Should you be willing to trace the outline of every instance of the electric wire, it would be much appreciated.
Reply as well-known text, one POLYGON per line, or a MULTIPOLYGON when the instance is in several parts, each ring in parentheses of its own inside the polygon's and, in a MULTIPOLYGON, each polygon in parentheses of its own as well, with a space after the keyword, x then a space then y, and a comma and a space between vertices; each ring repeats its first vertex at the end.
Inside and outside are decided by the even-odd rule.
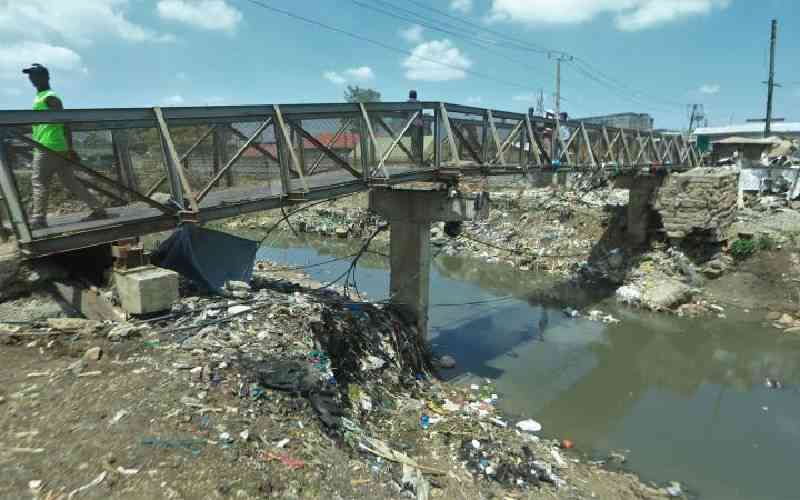
MULTIPOLYGON (((419 7, 434 12, 439 16, 459 22, 470 29, 490 34, 505 42, 496 45, 512 49, 546 55, 559 55, 572 57, 573 61, 583 65, 586 72, 593 74, 593 81, 601 85, 612 88, 616 91, 633 92, 643 97, 647 97, 651 100, 659 101, 671 107, 678 107, 682 109, 683 105, 671 100, 639 91, 629 85, 606 74, 583 58, 561 50, 550 48, 517 38, 487 27, 452 15, 442 10, 415 0, 405 0, 419 7)), ((373 0, 380 3, 393 5, 397 9, 412 12, 383 0, 373 0)), ((414 13, 419 19, 428 21, 438 22, 422 15, 414 13)), ((581 73, 581 75, 588 78, 587 73, 581 73)), ((625 98, 624 93, 619 96, 625 98)))
POLYGON ((529 85, 498 78, 460 66, 446 63, 436 59, 425 57, 397 47, 335 26, 270 5, 260 0, 240 0, 270 11, 322 28, 329 30, 354 39, 374 45, 393 52, 398 53, 462 72, 473 76, 479 78, 508 86, 527 90, 531 91, 531 86, 529 85))

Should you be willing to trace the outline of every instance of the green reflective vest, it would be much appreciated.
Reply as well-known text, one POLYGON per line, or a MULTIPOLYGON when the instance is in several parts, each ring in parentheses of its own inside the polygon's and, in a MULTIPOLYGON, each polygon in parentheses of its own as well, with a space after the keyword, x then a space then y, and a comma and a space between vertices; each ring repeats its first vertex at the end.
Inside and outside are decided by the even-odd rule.
MULTIPOLYGON (((45 123, 32 126, 32 138, 37 142, 55 151, 63 152, 68 150, 66 138, 65 129, 64 124, 57 124, 45 123)), ((33 110, 49 110, 46 101, 49 97, 59 97, 51 89, 46 91, 38 92, 34 101, 33 110)))

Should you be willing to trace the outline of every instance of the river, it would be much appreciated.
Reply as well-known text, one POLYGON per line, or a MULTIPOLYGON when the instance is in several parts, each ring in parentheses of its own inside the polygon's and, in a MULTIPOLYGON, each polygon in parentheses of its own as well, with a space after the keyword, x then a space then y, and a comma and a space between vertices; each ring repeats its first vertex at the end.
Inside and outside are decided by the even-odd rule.
MULTIPOLYGON (((454 355, 459 366, 445 374, 457 383, 467 383, 476 378, 494 380, 500 395, 499 407, 510 415, 533 418, 543 425, 542 435, 569 439, 589 458, 606 458, 611 451, 623 451, 627 458, 624 468, 660 485, 679 480, 690 497, 705 500, 800 499, 794 476, 800 445, 800 336, 783 335, 763 322, 764 312, 725 311, 726 318, 687 319, 617 307, 602 289, 590 294, 561 286, 551 278, 456 257, 440 256, 434 261, 431 280, 430 338, 436 353, 454 355), (563 308, 588 306, 610 313, 622 322, 611 324, 568 318, 563 308), (766 377, 778 379, 785 387, 776 390, 765 386, 766 377)), ((355 253, 357 243, 310 238, 300 239, 277 237, 260 250, 259 257, 294 266, 303 266, 355 253)), ((389 277, 387 259, 370 253, 359 264, 357 275, 358 289, 376 301, 388 296, 389 277)), ((307 270, 313 278, 324 283, 340 275, 350 263, 341 261, 307 270)))

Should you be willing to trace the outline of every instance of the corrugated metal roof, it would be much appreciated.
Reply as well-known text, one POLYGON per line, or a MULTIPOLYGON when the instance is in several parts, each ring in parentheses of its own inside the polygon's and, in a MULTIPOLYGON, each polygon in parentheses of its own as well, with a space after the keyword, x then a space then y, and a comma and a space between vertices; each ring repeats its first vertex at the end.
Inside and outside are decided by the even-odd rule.
MULTIPOLYGON (((703 135, 707 136, 718 135, 725 135, 747 133, 762 133, 764 129, 764 124, 755 122, 719 127, 709 127, 699 128, 694 131, 694 135, 703 135)), ((771 127, 771 133, 779 134, 782 133, 796 133, 800 134, 800 122, 780 122, 778 123, 773 123, 771 127)))
POLYGON ((781 138, 774 136, 766 138, 754 138, 732 137, 727 138, 715 141, 713 141, 713 144, 747 144, 764 145, 779 144, 783 142, 781 138))

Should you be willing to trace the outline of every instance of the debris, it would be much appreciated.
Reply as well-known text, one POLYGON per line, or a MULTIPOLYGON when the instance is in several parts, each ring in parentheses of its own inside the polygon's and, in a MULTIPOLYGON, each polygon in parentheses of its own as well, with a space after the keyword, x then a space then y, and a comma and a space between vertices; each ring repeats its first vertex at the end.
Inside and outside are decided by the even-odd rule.
POLYGON ((42 488, 43 481, 41 480, 30 480, 28 484, 30 490, 37 491, 42 488))
POLYGON ((542 430, 541 424, 532 419, 529 419, 518 422, 515 426, 519 429, 528 432, 538 432, 542 430))
POLYGON ((127 475, 134 475, 139 473, 139 469, 127 469, 120 466, 116 469, 120 474, 127 475))
POLYGON ((100 347, 92 347, 85 352, 83 358, 86 360, 96 361, 100 359, 102 355, 102 351, 100 347))
POLYGON ((48 377, 52 374, 48 371, 44 371, 42 372, 31 372, 27 374, 28 379, 29 378, 48 377))
POLYGON ((100 371, 90 371, 86 372, 83 372, 77 375, 79 378, 98 376, 100 375, 104 372, 100 371))
POLYGON ((26 453, 37 454, 46 452, 44 448, 36 448, 16 447, 12 447, 7 450, 13 453, 26 453))
POLYGON ((564 449, 571 449, 574 447, 574 443, 571 440, 567 439, 563 439, 561 442, 561 447, 564 449))
POLYGON ((683 496, 683 493, 680 482, 671 482, 670 485, 666 488, 666 492, 669 497, 675 498, 683 496))
POLYGON ((142 327, 128 323, 121 323, 110 330, 107 336, 108 340, 117 342, 126 339, 141 335, 142 327))
POLYGON ((445 355, 440 357, 436 361, 436 363, 440 369, 452 369, 456 367, 456 362, 455 358, 449 355, 445 355))
POLYGON ((285 447, 290 441, 290 438, 284 438, 277 443, 275 444, 275 448, 281 449, 285 447))
POLYGON ((72 491, 67 495, 67 500, 71 500, 77 495, 82 492, 92 488, 100 484, 104 480, 107 475, 107 471, 104 471, 91 482, 72 491))
POLYGON ((268 451, 263 451, 262 454, 262 459, 269 461, 274 461, 276 460, 281 462, 291 470, 297 470, 303 468, 305 465, 305 461, 291 457, 285 454, 278 454, 268 451))
POLYGON ((116 424, 130 413, 126 410, 122 409, 118 410, 109 422, 109 427, 116 424))

